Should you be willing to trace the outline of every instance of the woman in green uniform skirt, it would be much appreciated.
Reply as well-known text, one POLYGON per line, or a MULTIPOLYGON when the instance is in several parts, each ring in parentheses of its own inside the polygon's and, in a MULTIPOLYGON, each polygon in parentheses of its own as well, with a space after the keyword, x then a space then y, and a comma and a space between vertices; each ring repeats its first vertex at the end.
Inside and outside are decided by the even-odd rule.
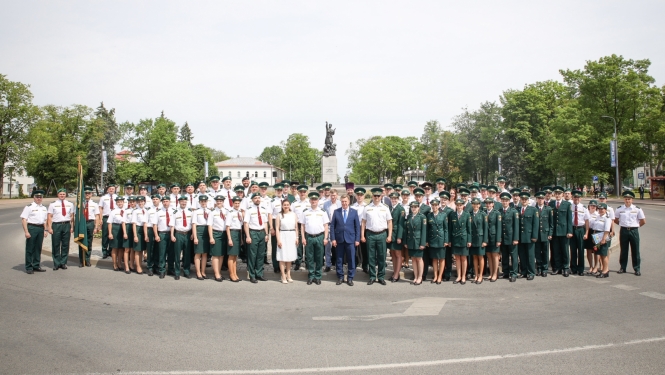
POLYGON ((472 198, 471 224, 471 246, 469 249, 469 253, 473 258, 473 264, 475 272, 475 279, 470 281, 473 283, 481 284, 483 280, 484 268, 485 264, 484 260, 485 250, 488 240, 488 221, 487 216, 484 212, 480 210, 481 201, 480 198, 472 198))
POLYGON ((431 210, 428 214, 427 235, 427 246, 429 249, 429 253, 433 268, 433 277, 431 283, 441 284, 445 265, 446 251, 446 247, 449 241, 448 236, 448 219, 447 214, 440 210, 440 200, 436 198, 430 200, 431 210))
POLYGON ((595 277, 600 278, 605 278, 609 277, 609 248, 611 241, 610 233, 612 226, 612 221, 607 213, 607 205, 604 203, 599 203, 598 208, 600 217, 596 220, 591 228, 594 231, 591 233, 603 233, 603 237, 600 243, 596 245, 597 249, 596 253, 599 257, 601 270, 602 270, 600 274, 595 277))
POLYGON ((146 235, 145 227, 148 217, 147 212, 145 209, 145 205, 146 201, 144 196, 138 196, 136 200, 138 207, 135 208, 132 214, 131 224, 133 229, 133 258, 136 272, 139 274, 143 274, 142 265, 143 252, 146 248, 146 235))
MULTIPOLYGON (((404 210, 405 214, 405 220, 410 214, 410 207, 409 203, 410 197, 410 191, 407 189, 405 189, 400 191, 400 197, 401 201, 400 204, 404 210)), ((405 245, 402 248, 402 268, 409 268, 409 262, 410 260, 408 250, 405 245)), ((405 236, 403 238, 403 246, 406 242, 405 236)), ((406 230, 405 228, 403 234, 406 235, 406 230)), ((406 226, 406 220, 405 223, 406 226)))
POLYGON ((208 254, 210 253, 210 241, 208 223, 211 211, 208 208, 208 196, 204 194, 198 195, 199 208, 193 211, 192 218, 192 232, 194 252, 194 263, 197 275, 197 280, 204 280, 208 279, 205 272, 208 254))
POLYGON ((230 281, 235 282, 241 281, 236 272, 236 264, 237 258, 240 252, 241 245, 241 231, 243 223, 243 218, 241 212, 239 211, 240 205, 242 199, 237 196, 232 198, 233 204, 233 208, 227 212, 226 229, 228 244, 227 250, 228 260, 228 265, 230 281))
MULTIPOLYGON (((589 274, 596 277, 599 273, 600 261, 599 257, 597 253, 597 247, 593 240, 592 236, 590 234, 585 241, 584 239, 584 247, 586 251, 588 264, 589 264, 589 274)), ((600 218, 598 207, 598 201, 591 199, 588 205, 589 228, 592 229, 595 221, 600 218)), ((588 233, 592 234, 594 232, 592 230, 588 233)))
POLYGON ((212 259, 212 269, 213 267, 215 281, 222 282, 225 278, 221 275, 222 261, 227 252, 227 241, 226 223, 228 212, 224 206, 225 197, 222 195, 218 195, 214 198, 215 202, 215 208, 209 213, 208 220, 208 234, 210 245, 210 255, 212 259))
POLYGON ((457 268, 457 277, 453 284, 461 283, 463 286, 466 282, 467 258, 471 244, 471 216, 464 209, 466 203, 464 199, 458 199, 455 201, 456 207, 456 211, 450 214, 449 220, 450 222, 450 240, 453 253, 455 257, 457 268))
POLYGON ((427 218, 419 212, 420 204, 416 201, 412 201, 410 204, 411 214, 406 218, 405 227, 405 235, 406 239, 405 248, 412 259, 412 263, 414 272, 414 278, 413 285, 418 285, 422 284, 423 266, 423 252, 425 248, 427 240, 427 218))
POLYGON ((500 254, 500 247, 502 239, 502 226, 501 219, 502 217, 499 210, 495 210, 494 207, 495 202, 493 198, 487 197, 485 202, 487 213, 488 240, 485 250, 487 256, 489 273, 489 282, 496 282, 498 275, 499 256, 500 254))
POLYGON ((114 271, 119 271, 121 266, 121 260, 124 249, 124 243, 127 238, 125 218, 124 214, 125 210, 123 207, 124 205, 124 198, 119 196, 115 198, 116 208, 109 213, 108 224, 108 232, 109 246, 112 250, 111 254, 112 258, 114 271))
POLYGON ((133 264, 133 257, 131 256, 133 252, 134 236, 132 221, 133 212, 136 206, 136 200, 134 196, 129 196, 127 199, 127 203, 128 207, 124 210, 125 228, 127 236, 124 238, 122 246, 124 249, 123 259, 125 268, 125 273, 129 274, 136 269, 133 264))
POLYGON ((388 246, 390 251, 391 258, 393 266, 393 274, 390 279, 391 282, 396 282, 400 280, 400 273, 402 266, 403 259, 402 254, 404 246, 403 240, 405 216, 406 216, 406 212, 403 206, 399 204, 400 194, 396 192, 390 193, 391 205, 392 227, 392 237, 391 242, 388 246))

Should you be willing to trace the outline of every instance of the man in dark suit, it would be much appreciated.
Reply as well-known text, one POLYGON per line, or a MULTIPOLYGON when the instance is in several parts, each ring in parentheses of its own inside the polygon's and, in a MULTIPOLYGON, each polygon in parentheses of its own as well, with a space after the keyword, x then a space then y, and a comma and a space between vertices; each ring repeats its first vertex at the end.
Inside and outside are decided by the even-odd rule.
POLYGON ((355 261, 356 257, 355 252, 360 243, 360 222, 358 214, 356 210, 350 208, 350 201, 348 196, 342 196, 341 201, 342 207, 335 210, 330 223, 330 237, 333 246, 337 248, 336 255, 336 269, 338 280, 336 285, 343 284, 344 272, 343 265, 345 256, 348 264, 347 284, 353 287, 353 279, 355 275, 356 265, 355 261))

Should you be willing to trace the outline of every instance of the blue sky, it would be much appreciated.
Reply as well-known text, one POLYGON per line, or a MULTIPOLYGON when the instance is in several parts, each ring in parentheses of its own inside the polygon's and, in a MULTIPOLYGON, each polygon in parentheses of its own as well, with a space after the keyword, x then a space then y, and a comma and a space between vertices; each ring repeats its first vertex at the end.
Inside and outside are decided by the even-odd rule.
POLYGON ((277 144, 296 131, 308 135, 314 147, 323 148, 325 120, 334 123, 341 177, 347 164, 344 154, 351 141, 376 135, 420 136, 425 122, 436 118, 446 127, 464 106, 474 109, 483 101, 496 101, 504 90, 522 88, 526 83, 559 78, 558 69, 581 69, 586 61, 615 53, 631 59, 651 59, 651 74, 661 86, 665 77, 665 52, 663 48, 665 1, 567 1, 545 2, 523 1, 233 1, 189 2, 141 1, 4 1, 0 15, 0 73, 11 79, 30 84, 37 104, 84 104, 94 108, 102 101, 115 109, 119 122, 158 116, 162 110, 181 126, 187 120, 194 132, 195 140, 233 155, 258 156, 264 147, 277 144))

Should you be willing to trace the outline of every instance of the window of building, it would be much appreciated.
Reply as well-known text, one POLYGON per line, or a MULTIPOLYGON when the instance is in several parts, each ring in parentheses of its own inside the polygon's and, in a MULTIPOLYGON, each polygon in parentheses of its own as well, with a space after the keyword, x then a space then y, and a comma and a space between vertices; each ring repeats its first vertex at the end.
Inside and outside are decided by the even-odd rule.
POLYGON ((228 173, 228 177, 232 177, 232 173, 230 170, 228 173))
POLYGON ((237 173, 237 177, 240 178, 241 177, 241 173, 239 170, 237 173))
POLYGON ((254 177, 257 178, 258 178, 258 173, 256 170, 254 173, 254 177))
POLYGON ((268 172, 264 171, 263 176, 265 179, 267 177, 267 173, 268 172))
POLYGON ((250 177, 250 174, 248 170, 246 173, 246 177, 250 177))

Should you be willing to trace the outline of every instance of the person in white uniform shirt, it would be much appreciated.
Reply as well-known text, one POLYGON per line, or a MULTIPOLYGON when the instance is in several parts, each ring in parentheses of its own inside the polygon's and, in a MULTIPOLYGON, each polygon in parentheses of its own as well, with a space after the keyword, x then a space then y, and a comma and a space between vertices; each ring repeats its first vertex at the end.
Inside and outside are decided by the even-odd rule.
POLYGON ((180 185, 177 183, 175 183, 170 186, 170 191, 169 197, 171 201, 171 205, 174 207, 178 207, 178 201, 181 195, 180 192, 180 185))
POLYGON ((158 273, 159 255, 159 245, 155 240, 156 235, 153 229, 154 224, 156 219, 156 215, 159 210, 163 210, 161 203, 159 194, 153 194, 150 200, 152 205, 148 206, 148 201, 144 207, 146 211, 145 235, 146 247, 146 260, 148 271, 147 270, 148 276, 152 276, 156 273, 158 273))
MULTIPOLYGON (((307 185, 299 185, 297 188, 298 196, 295 202, 291 206, 292 211, 299 217, 305 209, 307 209, 311 207, 310 203, 307 198, 307 194, 309 189, 307 185)), ((301 267, 301 263, 303 258, 304 250, 304 246, 301 240, 298 245, 297 251, 298 253, 297 258, 294 263, 294 270, 299 270, 301 267)), ((302 233, 302 226, 299 231, 299 233, 302 233)))
POLYGON ((321 286, 321 281, 324 253, 324 248, 328 241, 328 229, 329 219, 328 214, 318 207, 319 196, 319 192, 312 192, 308 194, 310 201, 311 208, 304 210, 299 217, 299 221, 303 228, 302 237, 301 239, 306 250, 306 260, 308 272, 308 278, 307 285, 316 284, 321 286))
POLYGON ((230 282, 239 282, 240 280, 236 273, 236 261, 241 250, 243 226, 244 220, 242 216, 242 212, 239 209, 241 198, 237 196, 232 198, 233 202, 233 205, 226 215, 226 232, 228 241, 227 244, 228 266, 230 282))
POLYGON ((20 216, 26 240, 25 251, 25 269, 27 274, 34 274, 34 272, 43 272, 47 271, 40 266, 42 245, 44 237, 49 234, 45 229, 45 225, 47 221, 48 213, 48 209, 42 203, 44 192, 43 190, 34 190, 33 195, 33 202, 24 208, 20 216))
POLYGON ((128 238, 127 235, 126 223, 125 219, 124 198, 116 196, 115 199, 115 208, 109 213, 109 217, 107 223, 107 230, 114 271, 119 271, 121 266, 121 257, 124 253, 124 241, 128 238))
MULTIPOLYGON (((227 210, 231 208, 232 204, 232 198, 236 195, 232 186, 232 179, 229 175, 222 178, 222 183, 223 187, 219 191, 215 190, 212 191, 211 194, 213 198, 219 195, 223 195, 225 198, 224 205, 227 210)), ((219 185, 219 177, 217 177, 217 185, 219 185)), ((214 182, 210 183, 214 186, 214 182)))
POLYGON ((194 184, 188 183, 184 185, 185 191, 183 195, 187 197, 187 208, 194 210, 198 209, 199 199, 198 201, 198 196, 195 192, 194 184))
POLYGON ((198 199, 197 209, 193 210, 192 219, 192 234, 194 258, 194 262, 197 280, 203 280, 207 279, 205 271, 208 255, 210 252, 210 238, 208 224, 211 211, 207 208, 208 196, 204 194, 197 197, 198 199))
POLYGON ((275 227, 276 223, 276 219, 277 215, 281 212, 281 203, 283 200, 283 186, 281 183, 277 183, 273 186, 275 193, 275 197, 269 200, 268 204, 269 204, 271 216, 270 228, 271 242, 271 257, 273 269, 274 273, 280 273, 279 263, 277 260, 277 240, 275 227))
POLYGON ((573 235, 569 242, 570 250, 570 269, 573 274, 584 275, 584 241, 588 238, 589 218, 588 211, 584 205, 580 202, 582 196, 582 192, 578 190, 571 191, 573 202, 571 208, 572 213, 573 235))
POLYGON ((246 235, 246 239, 248 246, 248 255, 247 267, 250 278, 250 282, 255 283, 259 281, 268 281, 263 276, 263 262, 266 251, 269 234, 269 217, 271 216, 268 207, 262 205, 261 200, 261 195, 258 193, 253 193, 251 198, 253 203, 244 211, 244 230, 246 235))
POLYGON ((160 280, 164 278, 167 271, 167 258, 172 257, 171 252, 173 244, 171 240, 171 229, 174 225, 175 222, 174 217, 175 211, 170 206, 170 200, 168 196, 165 195, 161 197, 163 207, 156 210, 152 223, 153 227, 153 233, 155 241, 155 246, 158 247, 157 252, 157 257, 158 261, 157 266, 157 270, 160 280))
MULTIPOLYGON (((342 206, 341 202, 338 198, 338 193, 336 189, 331 189, 330 192, 329 199, 322 205, 323 209, 328 215, 329 219, 332 220, 332 216, 334 211, 342 206)), ((325 248, 325 268, 324 272, 330 272, 331 270, 332 263, 331 259, 334 260, 336 259, 336 250, 329 238, 329 241, 325 248)))
MULTIPOLYGON (((214 198, 215 206, 208 215, 207 225, 208 235, 210 246, 210 255, 212 258, 212 266, 214 273, 214 278, 216 282, 221 282, 225 279, 221 274, 222 259, 227 251, 227 243, 228 241, 226 231, 227 227, 226 223, 229 212, 224 206, 225 196, 223 195, 219 195, 214 198)), ((237 224, 238 230, 241 224, 237 224)))
POLYGON ((146 242, 147 234, 146 225, 149 219, 148 210, 145 209, 145 196, 139 196, 135 198, 138 205, 133 211, 132 214, 131 223, 133 227, 133 237, 132 241, 133 245, 133 252, 134 266, 135 264, 137 274, 143 274, 142 265, 143 252, 146 250, 146 242))
POLYGON ((620 255, 620 269, 617 273, 625 273, 627 268, 628 254, 630 247, 632 265, 636 276, 641 276, 641 268, 639 228, 647 224, 643 210, 632 203, 635 196, 632 191, 624 191, 622 195, 624 199, 624 205, 620 206, 615 212, 615 217, 614 222, 618 224, 621 228, 619 237, 621 250, 620 255))
MULTIPOLYGON (((358 187, 354 189, 355 199, 355 203, 351 204, 351 208, 356 210, 358 214, 359 219, 362 218, 362 215, 366 206, 365 199, 366 189, 362 187, 358 187)), ((363 272, 368 273, 368 262, 367 243, 362 241, 360 243, 359 252, 356 248, 356 254, 357 258, 356 265, 361 265, 363 272)), ((365 237, 362 228, 360 234, 361 238, 365 237)))
POLYGON ((371 190, 373 198, 372 202, 366 206, 361 217, 361 242, 367 242, 369 277, 368 285, 372 285, 376 281, 382 285, 386 285, 385 279, 386 261, 387 243, 390 243, 392 238, 392 216, 389 208, 381 202, 382 188, 374 188, 371 190))
POLYGON ((597 249, 596 254, 599 257, 601 272, 595 277, 600 278, 605 278, 609 277, 609 259, 608 255, 611 239, 609 235, 612 225, 612 221, 607 214, 607 205, 603 203, 598 204, 599 217, 593 223, 591 228, 594 233, 604 233, 601 242, 596 245, 597 249))
POLYGON ((181 272, 180 265, 182 260, 183 275, 190 280, 191 254, 190 243, 192 224, 192 211, 186 207, 188 198, 183 195, 178 200, 179 206, 174 215, 174 225, 171 229, 171 240, 173 243, 173 258, 168 260, 168 266, 174 273, 174 279, 179 281, 181 272))
POLYGON ((103 259, 107 259, 110 254, 111 250, 109 246, 108 231, 108 227, 107 223, 110 212, 115 209, 115 199, 117 196, 115 193, 115 186, 111 184, 106 187, 106 193, 100 199, 98 203, 102 216, 102 253, 103 259))
POLYGON ((101 225, 101 213, 98 204, 91 200, 93 189, 87 185, 84 189, 85 198, 84 207, 84 216, 86 220, 87 240, 86 246, 88 250, 86 252, 79 244, 79 268, 84 266, 91 267, 90 258, 94 236, 94 234, 98 233, 101 225))
POLYGON ((53 270, 55 271, 60 268, 67 269, 67 260, 69 252, 70 238, 73 232, 74 210, 74 204, 65 199, 67 196, 66 189, 58 189, 58 200, 50 204, 48 208, 48 231, 52 236, 52 246, 53 270))

